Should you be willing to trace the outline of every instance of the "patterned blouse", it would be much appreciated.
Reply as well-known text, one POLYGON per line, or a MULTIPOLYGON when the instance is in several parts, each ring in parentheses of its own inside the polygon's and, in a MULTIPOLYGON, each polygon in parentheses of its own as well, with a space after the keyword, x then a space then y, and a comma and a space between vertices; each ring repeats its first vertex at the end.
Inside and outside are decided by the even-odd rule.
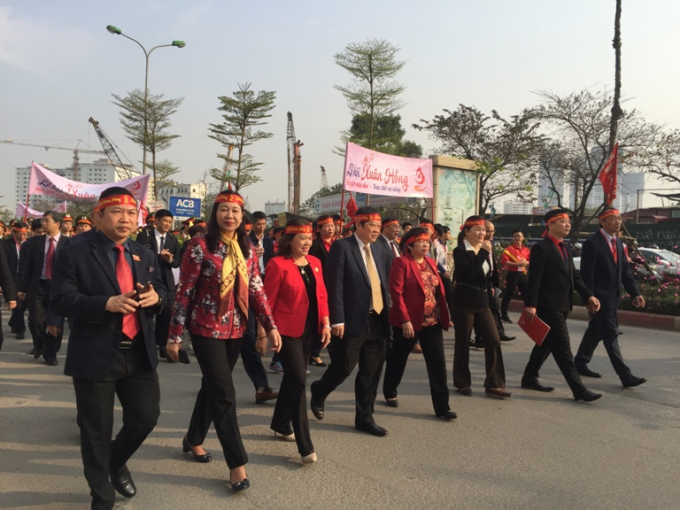
MULTIPOLYGON (((190 241, 181 265, 179 281, 175 296, 170 326, 168 343, 181 343, 183 332, 186 326, 190 333, 202 336, 223 339, 241 338, 245 335, 248 319, 234 303, 232 294, 227 313, 220 317, 217 316, 219 301, 219 291, 223 260, 226 253, 226 245, 219 240, 216 253, 212 253, 208 250, 205 237, 195 237, 190 241)), ((263 326, 267 332, 276 327, 264 290, 257 257, 253 249, 251 255, 245 260, 249 276, 249 304, 255 313, 257 319, 263 326)))
POLYGON ((437 296, 436 294, 439 287, 439 276, 435 274, 425 259, 423 262, 418 265, 423 282, 425 291, 425 299, 424 314, 422 327, 432 326, 438 323, 439 319, 439 310, 437 304, 437 296))

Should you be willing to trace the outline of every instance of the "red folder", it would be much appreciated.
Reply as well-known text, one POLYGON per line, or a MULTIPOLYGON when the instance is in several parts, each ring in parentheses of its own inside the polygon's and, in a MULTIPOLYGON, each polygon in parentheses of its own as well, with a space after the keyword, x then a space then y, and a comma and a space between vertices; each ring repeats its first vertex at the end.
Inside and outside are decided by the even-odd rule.
POLYGON ((535 315, 530 323, 527 319, 527 315, 523 312, 518 322, 518 324, 539 347, 542 344, 550 329, 550 326, 536 316, 535 315))

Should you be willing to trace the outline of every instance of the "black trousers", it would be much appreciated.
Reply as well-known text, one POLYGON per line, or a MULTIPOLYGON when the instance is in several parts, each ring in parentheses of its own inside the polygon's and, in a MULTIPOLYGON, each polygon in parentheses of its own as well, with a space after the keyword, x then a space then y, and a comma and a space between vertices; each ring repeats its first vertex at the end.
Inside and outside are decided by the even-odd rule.
POLYGON ((247 374, 255 386, 256 392, 259 388, 269 386, 267 373, 263 365, 261 355, 256 349, 257 323, 255 313, 249 308, 248 323, 246 333, 242 340, 240 353, 244 368, 247 374))
POLYGON ((416 342, 420 342, 426 364, 432 401, 436 415, 443 414, 450 410, 446 371, 442 329, 441 325, 437 324, 432 326, 423 327, 420 331, 416 331, 413 338, 405 338, 401 327, 393 327, 393 341, 392 348, 386 359, 385 377, 383 383, 383 393, 386 399, 393 399, 397 397, 397 389, 402 379, 409 354, 416 342))
POLYGON ((616 309, 600 309, 591 320, 578 349, 574 362, 577 367, 585 367, 591 360, 600 340, 602 340, 611 362, 618 376, 623 380, 630 378, 632 374, 630 369, 623 360, 618 341, 618 318, 616 309))
POLYGON ((454 387, 459 388, 471 388, 471 375, 469 365, 470 336, 473 326, 484 340, 486 377, 484 384, 484 388, 505 388, 505 374, 499 334, 490 309, 486 307, 470 307, 458 305, 454 303, 451 312, 451 317, 454 323, 455 341, 453 371, 454 387))
POLYGON ((161 350, 163 352, 167 344, 174 300, 174 291, 170 291, 171 298, 170 299, 167 306, 161 312, 156 315, 155 322, 155 338, 156 344, 161 350))
POLYGON ((557 312, 538 309, 537 316, 551 327, 541 346, 535 345, 532 351, 522 379, 523 383, 537 382, 540 369, 550 353, 551 353, 574 395, 578 397, 585 392, 586 388, 583 384, 574 364, 567 324, 568 312, 557 312))
POLYGON ((29 315, 29 326, 33 339, 33 346, 43 351, 43 355, 44 359, 55 358, 61 346, 63 334, 63 327, 56 336, 47 332, 47 319, 51 282, 47 280, 40 280, 35 298, 28 301, 29 315), (31 322, 33 322, 33 328, 31 328, 31 322))
POLYGON ((105 379, 98 381, 77 378, 73 379, 76 398, 77 420, 81 434, 81 452, 84 468, 84 473, 91 491, 93 509, 113 509, 116 494, 109 480, 109 474, 118 472, 135 452, 154 428, 160 413, 160 394, 157 373, 150 367, 143 338, 138 337, 133 347, 127 350, 119 350, 112 369, 105 379), (113 441, 111 440, 113 427, 115 395, 117 395, 123 411, 123 425, 113 441))
POLYGON ((311 454, 314 450, 309 429, 306 402, 306 374, 308 361, 312 352, 318 329, 315 321, 311 325, 307 324, 301 338, 282 336, 282 346, 279 352, 284 373, 271 424, 271 429, 285 435, 289 434, 291 425, 294 432, 299 453, 303 456, 311 454))
POLYGON ((352 338, 345 337, 341 339, 334 337, 331 342, 333 346, 330 352, 331 362, 320 380, 315 382, 311 386, 311 393, 314 400, 324 401, 330 393, 346 380, 358 364, 359 368, 355 381, 356 412, 355 417, 355 426, 374 423, 373 415, 375 399, 385 357, 386 339, 383 318, 375 313, 370 313, 364 332, 360 336, 352 338))
POLYGON ((502 316, 507 316, 509 303, 514 295, 516 289, 519 289, 520 295, 525 295, 528 282, 528 278, 524 272, 518 271, 508 271, 506 277, 506 284, 501 306, 501 312, 502 316))
POLYGON ((11 317, 8 323, 13 333, 24 333, 26 329, 26 326, 24 318, 24 314, 27 308, 25 300, 17 299, 17 306, 13 309, 11 313, 11 317))
POLYGON ((192 334, 192 345, 203 376, 192 415, 187 435, 187 440, 191 446, 202 446, 212 421, 222 447, 227 465, 231 470, 247 464, 248 460, 242 441, 237 419, 234 384, 232 378, 232 371, 237 361, 241 347, 241 339, 215 339, 192 334))

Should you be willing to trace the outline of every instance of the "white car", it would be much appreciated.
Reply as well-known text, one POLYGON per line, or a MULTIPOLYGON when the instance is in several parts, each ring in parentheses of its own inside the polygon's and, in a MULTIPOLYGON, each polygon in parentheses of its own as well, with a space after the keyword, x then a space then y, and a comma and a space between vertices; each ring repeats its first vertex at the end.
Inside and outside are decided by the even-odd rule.
MULTIPOLYGON (((665 249, 656 249, 641 247, 638 249, 649 265, 654 272, 659 275, 665 274, 672 277, 680 277, 680 255, 665 249)), ((580 271, 581 257, 574 257, 574 263, 576 271, 580 271)), ((643 274, 647 274, 645 269, 641 264, 638 270, 643 274)))

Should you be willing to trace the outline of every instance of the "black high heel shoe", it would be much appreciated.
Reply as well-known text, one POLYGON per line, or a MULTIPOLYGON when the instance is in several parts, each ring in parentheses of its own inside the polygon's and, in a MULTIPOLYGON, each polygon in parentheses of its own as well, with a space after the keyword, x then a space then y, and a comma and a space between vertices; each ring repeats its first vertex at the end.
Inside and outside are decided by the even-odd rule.
POLYGON ((245 478, 241 481, 236 483, 230 483, 231 487, 234 492, 237 492, 246 490, 250 488, 250 483, 248 479, 249 478, 245 478))
POLYGON ((195 461, 201 463, 207 463, 212 460, 212 456, 208 451, 204 454, 199 455, 199 454, 194 453, 191 447, 188 442, 186 435, 183 439, 183 453, 187 453, 191 452, 193 456, 195 461))

